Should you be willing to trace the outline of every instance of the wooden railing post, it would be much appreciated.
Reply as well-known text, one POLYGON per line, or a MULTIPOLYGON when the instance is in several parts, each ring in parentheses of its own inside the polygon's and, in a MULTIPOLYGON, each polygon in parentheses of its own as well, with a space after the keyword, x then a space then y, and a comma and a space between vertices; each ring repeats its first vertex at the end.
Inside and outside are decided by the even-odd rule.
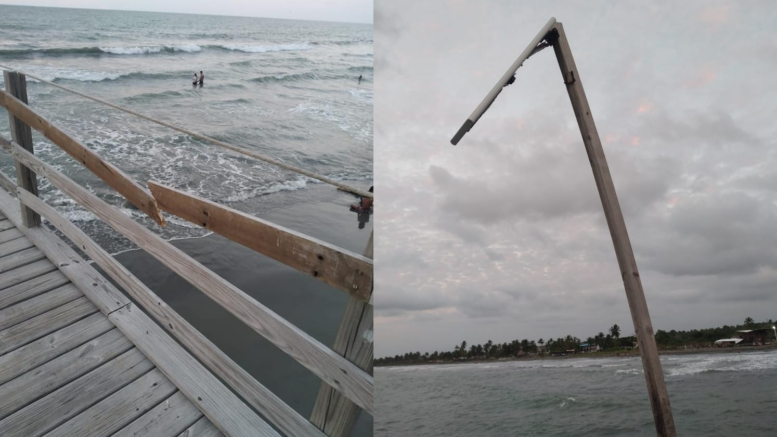
MULTIPOLYGON (((31 153, 34 153, 31 129, 29 125, 17 118, 9 112, 9 122, 13 141, 20 145, 31 153)), ((18 72, 4 71, 4 77, 6 92, 27 104, 28 100, 26 86, 26 79, 24 75, 18 72)), ((36 196, 38 195, 38 188, 36 174, 17 160, 15 160, 15 165, 17 181, 18 185, 30 192, 36 196)), ((24 226, 29 227, 35 227, 40 225, 41 221, 40 215, 35 212, 23 204, 21 204, 21 213, 24 226)))
POLYGON ((647 304, 625 222, 599 136, 568 41, 561 23, 556 23, 557 35, 550 35, 549 39, 553 46, 587 152, 610 232, 626 293, 638 342, 657 434, 660 437, 677 437, 668 395, 647 304))
MULTIPOLYGON (((350 296, 347 305, 335 342, 332 349, 366 372, 372 374, 373 364, 373 305, 350 296)), ((322 383, 311 417, 311 422, 324 432, 328 437, 345 437, 349 435, 361 411, 359 407, 328 384, 322 383)), ((363 256, 373 259, 373 232, 370 237, 363 256)))

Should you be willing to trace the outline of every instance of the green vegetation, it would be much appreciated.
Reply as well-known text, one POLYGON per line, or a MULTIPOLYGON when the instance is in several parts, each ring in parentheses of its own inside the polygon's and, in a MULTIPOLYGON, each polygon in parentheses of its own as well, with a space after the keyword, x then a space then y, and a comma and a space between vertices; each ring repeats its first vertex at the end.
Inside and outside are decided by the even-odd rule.
MULTIPOLYGON (((471 345, 467 348, 467 342, 463 341, 451 351, 436 351, 432 353, 413 352, 376 359, 373 365, 404 365, 464 361, 473 361, 499 359, 507 359, 541 355, 559 355, 599 350, 608 355, 636 347, 636 336, 621 337, 621 328, 615 324, 607 330, 608 334, 601 332, 592 337, 588 337, 585 341, 571 335, 561 338, 545 340, 541 338, 536 341, 524 339, 500 344, 488 340, 485 344, 471 345)), ((747 317, 742 325, 684 331, 656 331, 655 336, 659 349, 671 349, 689 346, 694 347, 709 347, 718 339, 735 337, 736 330, 770 328, 775 324, 772 320, 756 324, 751 317, 747 317)))

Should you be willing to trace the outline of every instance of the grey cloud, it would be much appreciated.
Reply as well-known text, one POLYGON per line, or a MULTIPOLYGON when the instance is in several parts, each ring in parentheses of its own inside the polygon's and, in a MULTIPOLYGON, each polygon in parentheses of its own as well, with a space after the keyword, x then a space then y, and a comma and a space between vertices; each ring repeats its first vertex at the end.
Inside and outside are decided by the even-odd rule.
POLYGON ((735 323, 746 317, 771 318, 777 299, 777 158, 776 139, 777 95, 762 81, 777 65, 777 59, 754 48, 777 38, 774 17, 762 13, 768 2, 713 11, 715 5, 693 2, 531 2, 404 2, 378 2, 376 12, 395 17, 401 31, 376 32, 376 50, 392 65, 381 73, 375 108, 376 183, 386 188, 376 233, 376 284, 390 283, 390 287, 376 292, 377 355, 446 347, 462 340, 481 342, 566 335, 589 335, 616 323, 631 331, 631 321, 621 278, 588 159, 552 51, 543 51, 520 68, 515 84, 505 91, 458 147, 450 146, 449 139, 539 27, 553 14, 564 23, 597 125, 636 254, 656 329, 687 329, 735 323), (392 261, 382 267, 380 256, 392 261))

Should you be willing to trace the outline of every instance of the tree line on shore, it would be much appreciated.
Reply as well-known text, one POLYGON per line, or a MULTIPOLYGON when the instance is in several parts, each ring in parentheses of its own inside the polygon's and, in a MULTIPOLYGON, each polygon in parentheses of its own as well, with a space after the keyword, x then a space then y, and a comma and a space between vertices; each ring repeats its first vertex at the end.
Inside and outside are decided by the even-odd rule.
MULTIPOLYGON (((607 330, 607 334, 601 332, 584 340, 570 335, 556 339, 550 338, 546 341, 542 338, 536 341, 525 339, 502 343, 495 343, 490 340, 483 344, 467 344, 466 340, 454 346, 453 350, 429 352, 409 352, 401 355, 379 358, 374 361, 374 366, 417 364, 514 358, 535 355, 552 355, 570 352, 579 353, 583 351, 630 349, 636 345, 636 336, 621 337, 621 328, 615 324, 607 330)), ((669 331, 659 330, 654 333, 659 349, 668 349, 686 346, 710 346, 717 340, 734 336, 737 330, 767 328, 771 329, 774 323, 771 319, 761 323, 755 323, 751 317, 747 317, 743 324, 733 326, 725 325, 721 327, 684 331, 669 331)))

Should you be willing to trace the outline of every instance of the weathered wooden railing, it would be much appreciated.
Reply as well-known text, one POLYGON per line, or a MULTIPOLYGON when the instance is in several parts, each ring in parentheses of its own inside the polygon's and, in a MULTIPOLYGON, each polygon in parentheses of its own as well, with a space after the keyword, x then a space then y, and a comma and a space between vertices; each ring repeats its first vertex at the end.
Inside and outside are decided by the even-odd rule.
POLYGON ((284 434, 290 436, 346 436, 350 433, 361 409, 372 414, 373 404, 372 351, 372 288, 373 284, 372 235, 362 256, 235 210, 149 180, 150 192, 77 140, 68 135, 27 106, 25 77, 21 73, 5 71, 6 92, 0 90, 0 105, 8 110, 11 122, 11 142, 0 137, 0 146, 12 155, 15 162, 18 185, 0 172, 0 185, 19 198, 24 226, 37 227, 42 216, 92 259, 174 337, 259 413, 284 434), (76 183, 34 155, 30 128, 37 130, 112 187, 161 226, 165 224, 161 209, 204 227, 348 293, 349 300, 333 349, 325 346, 171 244, 76 183), (93 240, 37 196, 37 176, 42 177, 211 298, 323 380, 310 422, 304 418, 251 376, 185 320, 93 240))

